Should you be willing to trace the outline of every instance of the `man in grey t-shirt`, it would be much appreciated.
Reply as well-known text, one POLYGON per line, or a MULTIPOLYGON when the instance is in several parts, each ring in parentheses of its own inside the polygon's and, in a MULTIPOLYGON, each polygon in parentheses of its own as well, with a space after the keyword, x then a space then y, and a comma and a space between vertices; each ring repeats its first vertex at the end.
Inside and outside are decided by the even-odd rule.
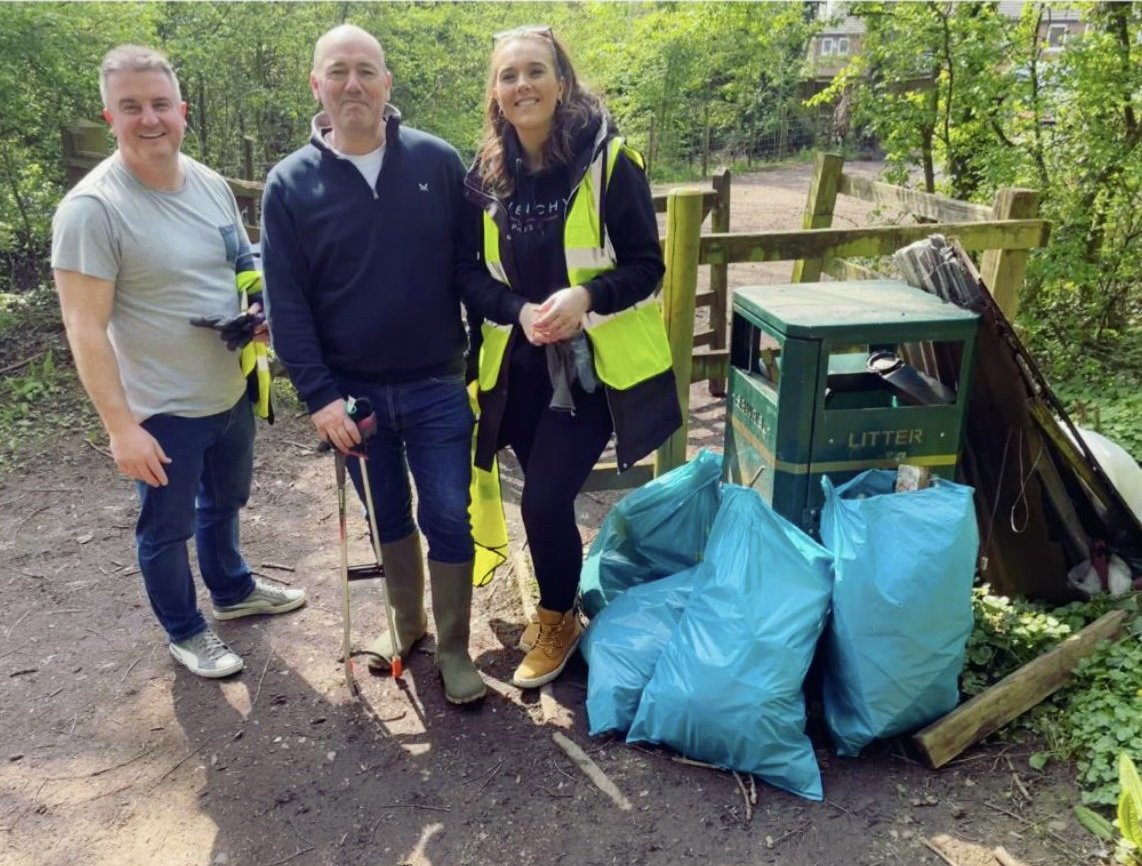
POLYGON ((198 608, 186 546, 194 535, 200 571, 211 596, 216 620, 286 612, 306 603, 304 591, 278 588, 254 579, 238 548, 238 512, 248 499, 252 473, 254 428, 253 413, 238 358, 211 331, 190 325, 190 319, 203 316, 232 317, 240 313, 236 274, 252 268, 252 254, 232 192, 220 176, 180 152, 187 108, 168 60, 151 49, 127 45, 109 51, 100 68, 104 115, 119 146, 63 199, 53 221, 52 265, 69 341, 81 379, 109 435, 112 453, 120 470, 136 481, 141 507, 136 529, 139 564, 151 606, 169 638, 171 655, 194 673, 208 677, 227 676, 241 670, 244 662, 213 633, 198 608))

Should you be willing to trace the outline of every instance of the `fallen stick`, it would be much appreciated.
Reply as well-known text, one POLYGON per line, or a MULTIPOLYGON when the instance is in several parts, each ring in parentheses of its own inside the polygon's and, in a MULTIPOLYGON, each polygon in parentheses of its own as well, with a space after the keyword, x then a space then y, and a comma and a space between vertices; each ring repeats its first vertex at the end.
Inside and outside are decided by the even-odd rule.
POLYGON ((933 768, 939 768, 971 745, 995 732, 1030 708, 1038 704, 1065 684, 1079 661, 1094 652, 1100 641, 1115 638, 1128 615, 1125 610, 1115 610, 1108 613, 1047 652, 1030 662, 916 734, 912 740, 933 768))
POLYGON ((723 771, 724 768, 708 763, 687 758, 683 756, 671 756, 671 760, 680 764, 718 771, 723 771))
POLYGON ((753 813, 750 801, 750 796, 742 779, 738 772, 731 771, 736 782, 743 797, 745 808, 745 823, 750 823, 753 813))
POLYGON ((923 837, 922 841, 925 846, 932 851, 949 866, 961 866, 957 862, 951 859, 942 849, 929 839, 923 837))
POLYGON ((109 451, 96 444, 89 438, 85 438, 83 441, 91 448, 107 458, 114 459, 113 454, 109 451))
POLYGON ((599 790, 608 795, 621 810, 628 811, 632 809, 632 804, 588 755, 577 745, 562 733, 557 731, 552 734, 554 742, 563 749, 572 760, 592 782, 599 790))
POLYGON ((296 569, 292 566, 270 562, 261 562, 260 567, 292 572, 296 569))
POLYGON ((40 358, 44 353, 44 351, 40 351, 22 360, 9 365, 3 368, 0 368, 0 375, 3 375, 21 368, 40 358))
POLYGON ((204 741, 172 766, 160 776, 151 784, 148 790, 152 789, 205 747, 208 741, 204 741))
POLYGON ((1002 846, 998 846, 993 850, 993 855, 998 862, 1004 866, 1025 866, 1024 862, 1014 857, 1002 846))

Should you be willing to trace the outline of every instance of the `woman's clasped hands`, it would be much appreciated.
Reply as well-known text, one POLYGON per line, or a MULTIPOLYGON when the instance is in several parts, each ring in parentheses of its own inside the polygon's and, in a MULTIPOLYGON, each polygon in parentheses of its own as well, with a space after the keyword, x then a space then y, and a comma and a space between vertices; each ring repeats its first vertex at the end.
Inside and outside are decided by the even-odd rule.
POLYGON ((583 318, 590 309, 590 294, 584 286, 573 286, 555 291, 542 305, 528 303, 521 309, 519 321, 529 342, 535 345, 542 345, 570 339, 581 330, 583 318))

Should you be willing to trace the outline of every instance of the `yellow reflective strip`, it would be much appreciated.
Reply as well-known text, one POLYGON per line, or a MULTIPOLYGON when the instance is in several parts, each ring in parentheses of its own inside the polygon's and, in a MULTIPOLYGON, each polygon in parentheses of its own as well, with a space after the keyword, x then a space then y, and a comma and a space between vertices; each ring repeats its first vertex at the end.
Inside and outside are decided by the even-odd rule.
POLYGON ((606 250, 596 247, 566 248, 565 255, 569 271, 588 268, 599 269, 610 269, 614 263, 613 257, 607 255, 606 250))
POLYGON ((480 391, 491 391, 498 380, 511 330, 511 326, 500 325, 489 322, 483 322, 481 328, 483 340, 481 345, 478 368, 478 382, 480 391))
POLYGON ((657 293, 641 300, 630 307, 616 313, 606 314, 600 314, 592 312, 587 312, 587 327, 596 327, 621 315, 629 310, 642 308, 651 305, 659 306, 659 302, 657 293))

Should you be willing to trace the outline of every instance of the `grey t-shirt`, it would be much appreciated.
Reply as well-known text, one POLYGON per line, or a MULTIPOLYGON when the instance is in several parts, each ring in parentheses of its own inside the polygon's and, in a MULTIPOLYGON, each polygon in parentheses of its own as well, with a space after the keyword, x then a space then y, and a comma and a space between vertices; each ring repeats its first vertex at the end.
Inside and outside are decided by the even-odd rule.
POLYGON ((228 410, 246 389, 237 354, 228 351, 216 332, 188 324, 192 317, 207 315, 232 316, 240 311, 235 283, 235 261, 250 245, 233 195, 223 177, 185 155, 180 156, 187 180, 180 190, 171 192, 152 189, 136 178, 116 152, 89 173, 62 201, 53 219, 52 268, 77 272, 116 284, 109 329, 128 403, 139 421, 156 414, 201 417, 228 410))

